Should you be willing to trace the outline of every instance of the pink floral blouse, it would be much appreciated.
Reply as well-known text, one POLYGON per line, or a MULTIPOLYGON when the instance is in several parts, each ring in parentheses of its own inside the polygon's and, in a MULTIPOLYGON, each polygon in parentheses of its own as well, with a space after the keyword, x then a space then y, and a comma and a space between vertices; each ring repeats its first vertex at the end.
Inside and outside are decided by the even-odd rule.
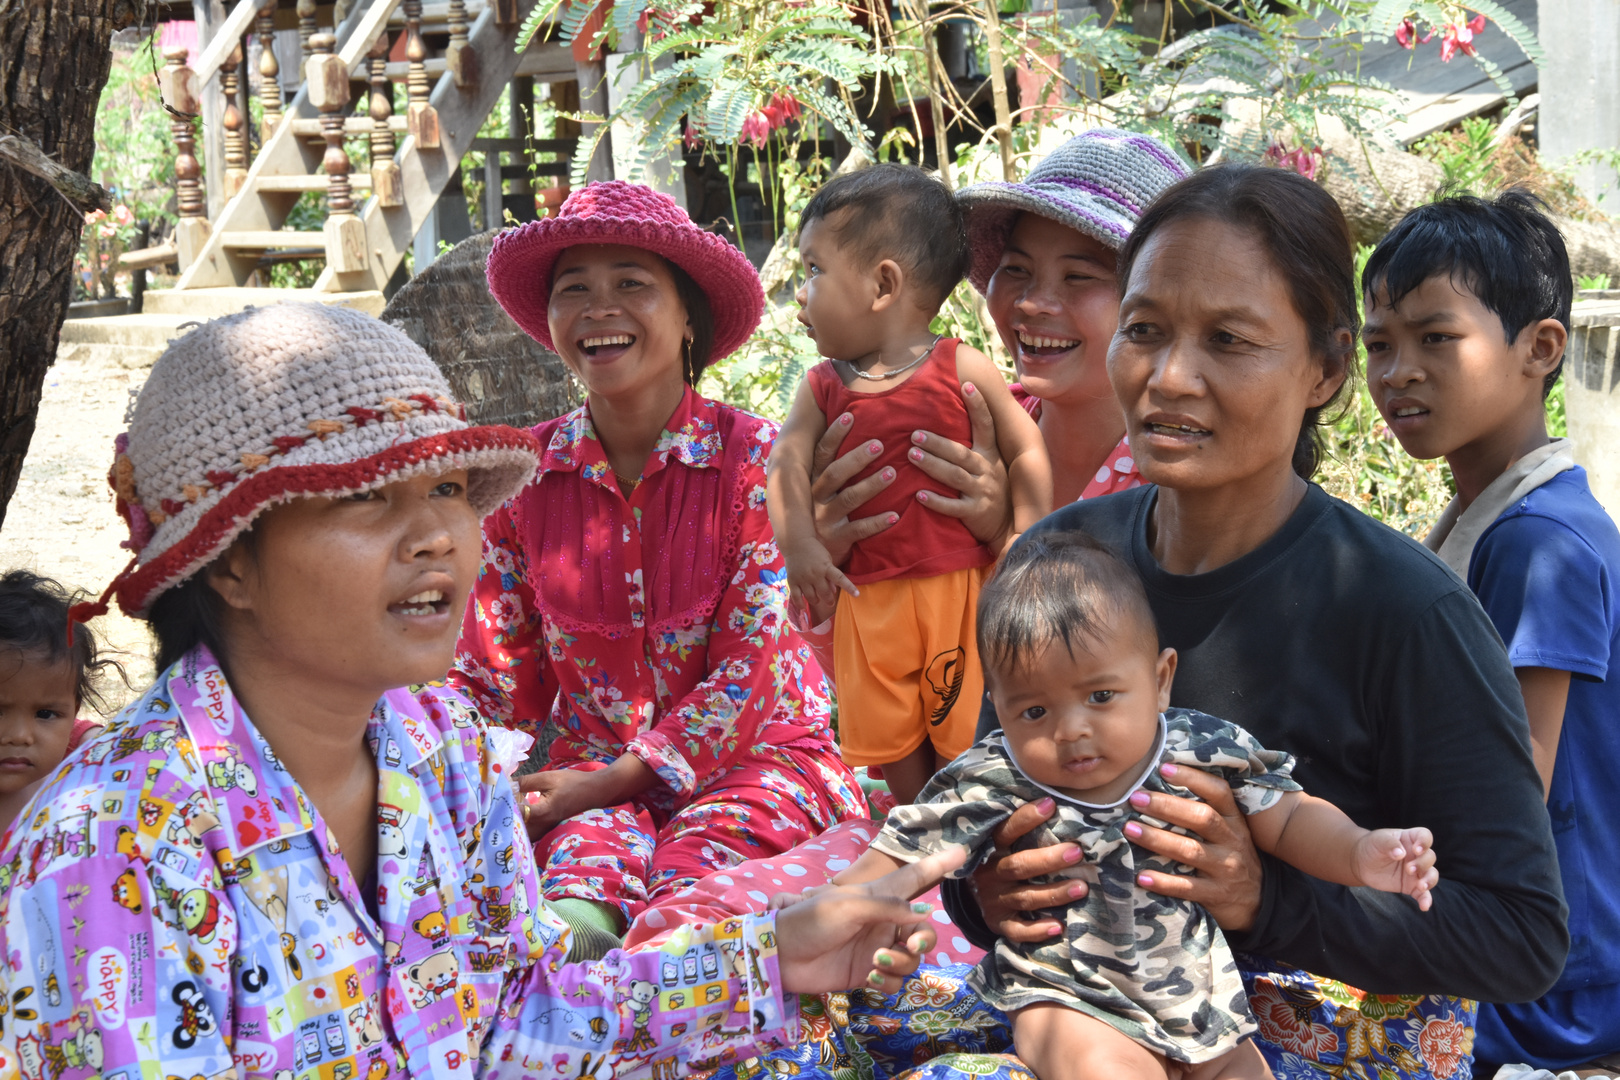
MULTIPOLYGON (((551 765, 611 761, 627 750, 644 760, 668 786, 649 795, 652 805, 682 805, 761 747, 791 747, 824 757, 833 766, 821 780, 830 785, 848 772, 838 763, 829 721, 830 699, 820 666, 785 617, 786 573, 765 509, 765 465, 777 426, 765 420, 706 399, 687 389, 628 500, 617 486, 585 407, 534 429, 546 449, 535 481, 485 522, 484 561, 466 617, 452 681, 492 717, 531 731, 550 716, 561 730, 550 751, 551 765)), ((851 780, 844 800, 858 814, 859 798, 851 780)))

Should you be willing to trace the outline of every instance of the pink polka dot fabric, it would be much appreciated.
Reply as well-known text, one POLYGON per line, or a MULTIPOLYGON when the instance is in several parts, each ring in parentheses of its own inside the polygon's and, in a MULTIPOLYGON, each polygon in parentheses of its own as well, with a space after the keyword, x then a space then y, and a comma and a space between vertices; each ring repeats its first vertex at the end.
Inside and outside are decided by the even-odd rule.
MULTIPOLYGON (((821 835, 775 857, 750 860, 708 875, 690 888, 671 895, 643 911, 631 924, 624 940, 625 950, 655 947, 681 925, 708 925, 739 914, 763 911, 775 894, 800 892, 827 883, 834 874, 855 862, 878 832, 878 823, 852 820, 833 827, 821 835)), ((927 959, 934 964, 975 963, 985 954, 968 941, 950 920, 943 907, 937 886, 919 898, 933 905, 937 943, 927 959)))

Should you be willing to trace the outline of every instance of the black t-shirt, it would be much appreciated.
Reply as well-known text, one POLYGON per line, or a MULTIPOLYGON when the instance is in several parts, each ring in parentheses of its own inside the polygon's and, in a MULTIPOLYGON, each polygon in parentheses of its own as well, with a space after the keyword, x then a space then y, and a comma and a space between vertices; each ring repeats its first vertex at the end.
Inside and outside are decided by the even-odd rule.
MULTIPOLYGON (((1441 881, 1427 914, 1403 896, 1321 882, 1265 854, 1262 906, 1250 933, 1227 935, 1233 949, 1265 956, 1379 994, 1445 993, 1504 1003, 1537 999, 1558 979, 1568 948, 1561 884, 1519 687, 1498 634, 1467 587, 1425 548, 1311 485, 1299 507, 1273 538, 1241 558, 1204 575, 1173 575, 1160 568, 1146 542, 1156 487, 1145 487, 1060 508, 1030 531, 1081 530, 1113 547, 1143 578, 1163 643, 1180 653, 1171 703, 1213 714, 1248 729, 1267 747, 1296 756, 1295 779, 1367 828, 1425 826, 1433 831, 1441 881)), ((947 904, 981 943, 990 935, 954 889, 947 904)), ((986 700, 980 733, 997 725, 986 700)))

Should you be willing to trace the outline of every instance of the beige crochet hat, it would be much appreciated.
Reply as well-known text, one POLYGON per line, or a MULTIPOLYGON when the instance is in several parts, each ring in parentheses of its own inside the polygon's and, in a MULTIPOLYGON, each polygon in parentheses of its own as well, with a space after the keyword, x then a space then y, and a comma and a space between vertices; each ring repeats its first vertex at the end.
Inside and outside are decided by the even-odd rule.
POLYGON ((141 618, 160 594, 190 577, 220 554, 268 507, 302 497, 351 494, 419 475, 463 468, 469 471, 468 499, 482 517, 523 488, 538 468, 540 445, 529 432, 501 426, 469 427, 442 373, 422 349, 396 328, 361 313, 336 306, 288 302, 210 321, 173 342, 154 366, 134 408, 130 431, 120 437, 110 480, 137 559, 109 587, 126 613, 141 618))

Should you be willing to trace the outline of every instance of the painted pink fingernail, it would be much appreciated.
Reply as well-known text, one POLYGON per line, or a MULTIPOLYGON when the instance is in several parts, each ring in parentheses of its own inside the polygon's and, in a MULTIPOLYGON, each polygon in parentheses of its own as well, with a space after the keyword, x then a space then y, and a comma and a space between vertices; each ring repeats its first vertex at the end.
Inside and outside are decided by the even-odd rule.
POLYGON ((970 383, 965 383, 963 386, 965 394, 970 395, 976 393, 976 388, 974 384, 970 383))
POLYGON ((885 467, 880 473, 881 478, 886 481, 892 481, 895 477, 896 474, 893 468, 889 467, 885 467))
POLYGON ((1152 887, 1154 883, 1152 876, 1148 874, 1143 874, 1138 876, 1138 883, 1144 887, 1152 887))
POLYGON ((1177 774, 1177 765, 1167 763, 1161 766, 1161 774, 1165 776, 1173 776, 1177 774))
POLYGON ((1068 894, 1071 899, 1080 899, 1084 894, 1086 889, 1082 886, 1077 884, 1070 887, 1068 894))
POLYGON ((881 451, 881 443, 874 441, 868 444, 867 449, 870 454, 875 455, 879 454, 881 451))
POLYGON ((908 456, 911 461, 920 463, 923 459, 923 454, 921 450, 914 449, 909 452, 908 456))
POLYGON ((1126 835, 1134 839, 1138 838, 1142 835, 1143 831, 1141 826, 1134 822, 1125 824, 1123 831, 1126 835))
POLYGON ((914 431, 912 437, 913 442, 920 445, 926 441, 926 432, 920 431, 914 431))
POLYGON ((840 416, 837 422, 842 426, 849 427, 853 419, 852 415, 846 413, 840 416))
POLYGON ((1080 861, 1083 856, 1083 849, 1077 846, 1072 846, 1064 850, 1063 858, 1066 863, 1074 863, 1080 861))
POLYGON ((1149 805, 1151 800, 1147 792, 1137 791, 1130 796, 1129 801, 1132 805, 1139 807, 1145 807, 1149 805))
POLYGON ((918 500, 923 503, 927 503, 929 499, 929 496, 927 492, 919 492, 917 495, 918 500))
POLYGON ((1049 796, 1038 801, 1037 808, 1042 814, 1051 814, 1055 809, 1055 801, 1049 796))
POLYGON ((1054 937, 1059 936, 1062 932, 1062 926, 1054 926, 1049 929, 1048 934, 1049 937, 1054 937))

